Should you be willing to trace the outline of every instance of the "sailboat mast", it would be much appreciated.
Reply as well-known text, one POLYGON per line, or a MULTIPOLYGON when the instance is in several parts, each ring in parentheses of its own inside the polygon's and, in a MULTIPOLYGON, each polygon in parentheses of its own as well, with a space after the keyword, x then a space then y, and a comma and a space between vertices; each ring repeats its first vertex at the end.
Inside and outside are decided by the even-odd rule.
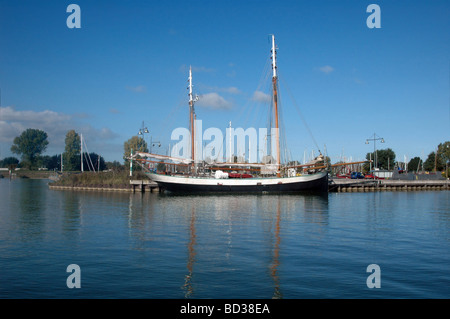
POLYGON ((273 96, 274 108, 276 136, 276 146, 277 158, 276 163, 278 167, 277 174, 278 177, 280 177, 280 167, 281 163, 280 154, 280 149, 279 126, 278 104, 277 87, 277 74, 276 57, 276 53, 275 38, 273 34, 272 37, 272 63, 273 75, 272 79, 273 87, 273 96))
POLYGON ((193 93, 192 86, 193 88, 192 81, 192 69, 190 66, 189 73, 189 79, 188 77, 189 84, 188 88, 189 92, 189 98, 190 118, 191 139, 191 152, 192 166, 192 170, 194 170, 195 156, 195 148, 194 144, 195 138, 194 117, 194 104, 193 93))
POLYGON ((80 156, 81 168, 81 172, 84 172, 83 163, 83 137, 81 133, 80 135, 80 156))

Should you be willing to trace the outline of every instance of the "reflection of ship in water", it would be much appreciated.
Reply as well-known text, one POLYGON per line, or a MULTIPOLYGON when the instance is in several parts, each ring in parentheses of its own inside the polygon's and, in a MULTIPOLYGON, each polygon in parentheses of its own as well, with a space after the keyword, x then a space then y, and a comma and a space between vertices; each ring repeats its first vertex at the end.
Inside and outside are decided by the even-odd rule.
MULTIPOLYGON (((267 288, 269 281, 273 290, 271 294, 272 299, 283 299, 283 272, 287 271, 293 265, 284 265, 288 259, 286 251, 283 255, 283 247, 291 244, 294 236, 289 230, 289 223, 312 223, 317 225, 319 232, 328 224, 328 202, 327 197, 314 196, 275 195, 258 197, 250 196, 241 196, 237 202, 235 196, 225 196, 215 197, 211 202, 211 197, 197 196, 183 196, 184 209, 186 212, 186 206, 190 205, 190 215, 185 215, 188 235, 186 247, 187 254, 184 281, 181 287, 185 298, 194 298, 198 292, 196 288, 203 285, 205 264, 213 259, 215 264, 220 263, 220 267, 227 272, 231 270, 224 265, 233 265, 235 271, 241 268, 242 256, 237 251, 249 249, 248 242, 242 242, 240 230, 255 222, 263 221, 261 232, 257 231, 255 235, 258 239, 249 238, 258 244, 249 248, 257 254, 261 252, 266 256, 250 256, 250 259, 262 257, 266 260, 266 281, 261 283, 267 288), (221 234, 216 233, 216 238, 206 238, 208 231, 214 231, 208 227, 205 230, 205 224, 222 228, 221 234), (205 214, 208 209, 214 210, 214 214, 205 214), (214 219, 205 221, 204 217, 214 219), (266 239, 259 241, 261 236, 266 239), (242 214, 245 210, 249 214, 242 214), (208 247, 204 245, 206 240, 208 247)), ((221 285, 229 286, 228 280, 236 280, 224 273, 221 285)), ((237 280, 246 280, 244 274, 237 280)), ((214 269, 212 273, 220 273, 219 269, 214 269)), ((207 280, 219 280, 207 278, 207 280)))
POLYGON ((185 298, 190 298, 193 293, 192 277, 193 275, 193 268, 195 260, 195 253, 196 255, 195 249, 196 241, 195 218, 195 209, 192 205, 191 213, 191 217, 189 231, 188 255, 187 266, 188 274, 185 275, 185 281, 183 287, 182 287, 185 292, 185 298))
POLYGON ((275 238, 273 250, 273 260, 270 268, 272 277, 274 284, 274 293, 272 299, 281 299, 282 295, 280 287, 280 281, 278 273, 278 268, 280 264, 280 244, 281 240, 280 233, 281 211, 280 206, 280 199, 278 196, 277 203, 276 223, 275 226, 275 238))

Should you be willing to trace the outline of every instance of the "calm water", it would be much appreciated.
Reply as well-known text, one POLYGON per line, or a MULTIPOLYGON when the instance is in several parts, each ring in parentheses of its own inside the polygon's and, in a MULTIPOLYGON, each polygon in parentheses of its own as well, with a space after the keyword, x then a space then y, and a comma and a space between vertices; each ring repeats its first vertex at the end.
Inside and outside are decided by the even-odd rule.
POLYGON ((307 195, 175 196, 146 193, 142 194, 56 191, 48 189, 46 180, 0 179, 0 298, 450 298, 450 195, 448 191, 360 193, 331 193, 323 197, 307 195), (65 282, 70 273, 65 271, 69 264, 78 264, 81 270, 81 289, 69 289, 65 282), (366 267, 375 263, 381 268, 381 288, 368 289, 366 267))

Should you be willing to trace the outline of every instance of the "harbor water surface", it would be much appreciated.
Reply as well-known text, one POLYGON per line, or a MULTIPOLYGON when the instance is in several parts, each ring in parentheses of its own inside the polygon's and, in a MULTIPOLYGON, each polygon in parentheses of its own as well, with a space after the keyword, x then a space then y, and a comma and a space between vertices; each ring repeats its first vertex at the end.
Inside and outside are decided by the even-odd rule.
POLYGON ((212 195, 179 196, 168 194, 49 190, 46 180, 0 179, 0 298, 255 298, 283 298, 292 299, 315 298, 450 298, 450 193, 446 191, 348 193, 331 193, 323 195, 212 195), (66 270, 71 263, 79 266, 81 288, 68 288, 66 280, 72 274, 66 270), (373 263, 380 267, 380 288, 369 288, 367 267, 373 263))

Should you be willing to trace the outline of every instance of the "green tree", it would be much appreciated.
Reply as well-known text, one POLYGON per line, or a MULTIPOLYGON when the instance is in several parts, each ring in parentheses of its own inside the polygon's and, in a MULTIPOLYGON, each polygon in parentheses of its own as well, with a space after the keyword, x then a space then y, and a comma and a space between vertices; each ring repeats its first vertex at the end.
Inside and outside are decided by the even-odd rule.
POLYGON ((65 142, 65 152, 63 153, 64 171, 73 171, 81 169, 81 165, 80 161, 81 157, 80 155, 81 147, 81 142, 80 137, 75 130, 69 130, 66 135, 65 142))
POLYGON ((11 152, 18 154, 22 156, 22 161, 27 163, 26 167, 31 168, 37 166, 36 159, 41 153, 45 151, 49 143, 47 139, 48 137, 47 133, 41 130, 37 129, 33 129, 29 128, 21 133, 21 135, 15 138, 11 147, 11 152))
MULTIPOLYGON (((366 154, 366 159, 368 160, 372 159, 372 168, 374 168, 375 166, 375 162, 376 162, 376 168, 385 169, 393 169, 395 162, 396 155, 394 151, 392 149, 388 148, 389 149, 380 150, 376 150, 376 161, 375 160, 374 152, 366 154)), ((367 170, 369 169, 366 169, 370 166, 369 162, 364 165, 364 169, 367 170)))
POLYGON ((436 152, 431 152, 424 163, 424 170, 431 172, 437 170, 435 171, 440 171, 444 169, 445 167, 445 163, 442 163, 442 161, 440 157, 438 156, 436 159, 436 152))
POLYGON ((413 172, 421 169, 421 165, 422 161, 420 158, 421 157, 413 157, 408 163, 408 171, 413 172))
POLYGON ((444 167, 447 162, 447 165, 450 164, 450 141, 445 141, 447 142, 441 143, 438 146, 437 152, 439 160, 444 167))
POLYGON ((131 150, 133 150, 133 154, 136 154, 136 152, 148 152, 148 149, 147 144, 143 138, 136 136, 134 136, 128 140, 124 143, 124 158, 125 162, 124 166, 129 167, 129 160, 127 159, 130 155, 131 154, 131 150))
POLYGON ((0 161, 0 167, 7 168, 11 167, 9 166, 12 165, 17 166, 19 163, 19 159, 18 159, 15 157, 7 157, 0 161))
POLYGON ((87 152, 83 152, 83 169, 86 171, 91 170, 98 171, 98 170, 102 171, 106 169, 106 165, 103 157, 93 152, 92 152, 88 154, 87 152))
POLYGON ((424 170, 428 171, 432 171, 434 170, 435 162, 435 152, 431 152, 428 156, 424 163, 424 170))
POLYGON ((61 154, 57 154, 52 156, 51 157, 48 164, 47 165, 49 166, 47 166, 49 170, 61 170, 61 154))
POLYGON ((49 155, 46 155, 42 156, 38 156, 36 159, 36 163, 38 168, 48 168, 48 164, 50 160, 51 157, 49 155))
POLYGON ((119 162, 115 160, 116 161, 110 162, 109 161, 105 163, 108 170, 115 170, 117 171, 125 169, 125 167, 119 162))
POLYGON ((37 162, 39 167, 46 168, 49 170, 60 170, 60 155, 54 155, 52 156, 46 155, 44 156, 40 156, 37 158, 37 162))

